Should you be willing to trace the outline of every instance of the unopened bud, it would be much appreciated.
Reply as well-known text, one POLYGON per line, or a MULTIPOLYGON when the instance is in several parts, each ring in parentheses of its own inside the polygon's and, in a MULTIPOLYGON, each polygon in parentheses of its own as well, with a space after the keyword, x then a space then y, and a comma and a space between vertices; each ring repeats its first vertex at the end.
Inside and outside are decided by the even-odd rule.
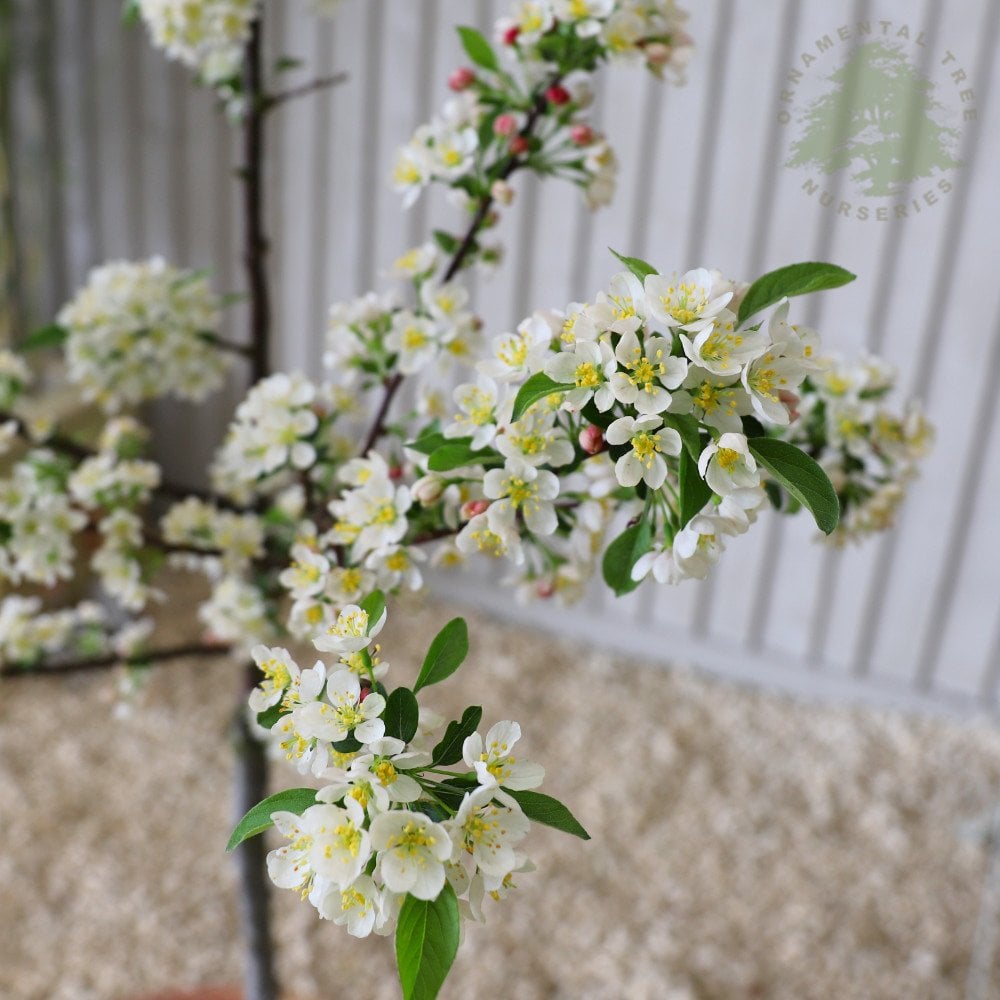
POLYGON ((458 67, 448 76, 448 85, 450 89, 456 92, 460 92, 466 90, 476 79, 475 73, 469 67, 458 67))
POLYGON ((561 106, 566 104, 571 100, 571 96, 568 90, 564 87, 555 83, 545 91, 545 96, 548 101, 555 106, 561 106))
POLYGON ((541 599, 547 599, 552 597, 555 592, 555 583, 549 578, 543 578, 538 580, 535 588, 537 597, 541 599))
POLYGON ((393 481, 397 481, 402 478, 404 471, 403 466, 396 464, 389 467, 388 472, 389 479, 393 481))
POLYGON ((605 446, 605 441, 603 431, 599 426, 591 424, 581 430, 578 439, 581 449, 589 455, 595 455, 601 452, 605 446))
POLYGON ((469 521, 474 517, 485 512, 489 506, 489 501, 484 499, 478 499, 465 502, 460 509, 460 514, 463 520, 469 521))
POLYGON ((797 406, 800 401, 800 397, 794 393, 788 390, 779 390, 778 395, 779 400, 785 407, 788 413, 790 422, 795 422, 800 416, 797 406))
POLYGON ((520 33, 520 29, 517 25, 507 28, 502 35, 502 42, 506 45, 513 45, 520 33))
POLYGON ((509 145, 509 150, 512 155, 519 156, 527 152, 529 148, 529 144, 525 136, 517 135, 511 141, 509 145))
POLYGON ((570 135, 572 142, 578 146, 585 146, 590 145, 594 142, 595 134, 592 128, 586 124, 580 123, 572 126, 570 130, 570 135))
POLYGON ((652 42, 643 47, 643 53, 647 61, 651 66, 658 67, 665 65, 670 60, 672 53, 671 47, 661 42, 652 42))
POLYGON ((517 122, 514 116, 508 113, 502 113, 493 120, 493 131, 495 135, 502 137, 513 135, 517 130, 517 122))
POLYGON ((510 205, 514 198, 514 191, 510 184, 503 180, 495 180, 490 189, 490 193, 493 200, 503 205, 510 205))
POLYGON ((441 478, 435 474, 430 473, 417 480, 411 488, 411 494, 418 503, 425 507, 435 504, 441 497, 444 491, 444 484, 441 478))

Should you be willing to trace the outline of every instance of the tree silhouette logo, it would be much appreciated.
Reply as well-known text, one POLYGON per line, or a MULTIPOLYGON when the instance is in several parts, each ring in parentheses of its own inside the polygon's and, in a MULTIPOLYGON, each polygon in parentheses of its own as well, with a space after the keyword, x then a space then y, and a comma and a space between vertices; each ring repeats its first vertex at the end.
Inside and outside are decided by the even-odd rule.
MULTIPOLYGON (((911 205, 910 215, 935 202, 941 193, 952 190, 946 174, 961 166, 959 117, 971 120, 975 113, 961 115, 936 99, 936 83, 922 72, 896 38, 872 38, 859 44, 855 35, 855 45, 838 69, 821 77, 792 69, 788 81, 809 85, 810 94, 786 91, 782 99, 802 98, 799 108, 780 111, 779 122, 790 124, 794 135, 786 165, 793 168, 809 168, 812 176, 803 187, 810 195, 818 192, 818 185, 841 192, 839 196, 821 191, 820 202, 831 206, 847 187, 862 198, 885 198, 911 205), (931 195, 913 188, 929 188, 931 195), (817 173, 830 179, 824 184, 817 173)), ((806 68, 833 48, 829 35, 816 42, 818 54, 801 56, 806 68)), ((856 218, 869 218, 875 210, 858 211, 858 202, 840 201, 837 211, 856 218)), ((967 79, 962 69, 948 71, 957 86, 967 79)), ((887 219, 890 206, 877 212, 880 219, 887 219)), ((907 216, 906 208, 896 208, 895 217, 907 216)))

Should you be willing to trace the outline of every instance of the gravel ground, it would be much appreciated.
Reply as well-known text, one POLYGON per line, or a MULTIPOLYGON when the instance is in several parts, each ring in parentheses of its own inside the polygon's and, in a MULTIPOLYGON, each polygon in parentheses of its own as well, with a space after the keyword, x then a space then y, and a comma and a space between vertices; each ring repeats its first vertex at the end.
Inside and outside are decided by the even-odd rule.
MULTIPOLYGON (((491 994, 505 1000, 810 1000, 961 998, 987 859, 982 844, 962 830, 1000 799, 1000 734, 994 729, 866 710, 807 706, 772 694, 747 691, 680 670, 653 669, 469 616, 473 650, 464 668, 436 691, 441 712, 483 703, 487 722, 515 717, 525 730, 525 754, 547 765, 546 790, 566 800, 594 837, 588 844, 539 828, 525 845, 540 871, 520 878, 520 891, 493 909, 488 926, 470 928, 442 1000, 491 994)), ((237 673, 227 662, 201 660, 159 666, 122 713, 114 675, 8 682, 0 695, 0 996, 14 1000, 116 1000, 179 985, 237 982, 239 962, 233 870, 222 850, 230 828, 230 761, 226 737, 237 673)), ((389 942, 353 940, 286 891, 277 899, 277 930, 283 979, 296 997, 377 999, 398 997, 389 942)), ((412 681, 429 638, 454 612, 429 601, 395 615, 382 644, 398 680, 412 681)), ((275 784, 298 780, 281 767, 275 784)))

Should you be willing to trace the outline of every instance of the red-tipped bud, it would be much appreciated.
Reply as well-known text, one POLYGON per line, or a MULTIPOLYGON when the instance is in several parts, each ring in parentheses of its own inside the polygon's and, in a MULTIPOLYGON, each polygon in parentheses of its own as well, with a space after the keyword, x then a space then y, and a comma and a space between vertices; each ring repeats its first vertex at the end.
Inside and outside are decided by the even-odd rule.
POLYGON ((359 703, 363 703, 363 702, 372 692, 372 687, 362 684, 360 688, 359 699, 359 703))
POLYGON ((462 505, 460 511, 461 517, 465 520, 470 520, 474 517, 485 512, 489 506, 489 501, 484 499, 471 500, 462 505))
POLYGON ((535 590, 538 598, 543 599, 547 599, 552 597, 556 590, 554 582, 548 578, 542 578, 537 581, 535 590))
POLYGON ((570 135, 572 142, 578 146, 585 146, 590 145, 594 142, 595 134, 592 128, 586 124, 580 123, 572 126, 570 130, 570 135))
POLYGON ((501 137, 505 137, 513 135, 518 130, 517 122, 514 116, 508 113, 502 113, 495 118, 493 122, 493 130, 494 134, 501 137))
POLYGON ((502 43, 509 46, 514 44, 520 33, 520 29, 517 25, 507 28, 502 35, 502 43))
POLYGON ((591 424, 584 428, 580 433, 578 439, 581 449, 589 455, 595 455, 601 452, 605 446, 605 441, 602 429, 596 425, 591 424))
POLYGON ((470 68, 462 66, 455 69, 448 77, 448 85, 450 89, 456 92, 460 92, 466 90, 477 79, 475 74, 470 68))
POLYGON ((512 155, 519 156, 527 152, 529 148, 528 140, 524 136, 518 135, 509 142, 509 150, 512 155))
POLYGON ((390 480, 396 481, 403 477, 404 471, 403 467, 400 465, 394 465, 389 467, 388 473, 390 480))
POLYGON ((566 104, 571 100, 571 96, 568 90, 560 85, 556 84, 549 87, 545 92, 546 99, 552 104, 556 106, 561 106, 566 104))

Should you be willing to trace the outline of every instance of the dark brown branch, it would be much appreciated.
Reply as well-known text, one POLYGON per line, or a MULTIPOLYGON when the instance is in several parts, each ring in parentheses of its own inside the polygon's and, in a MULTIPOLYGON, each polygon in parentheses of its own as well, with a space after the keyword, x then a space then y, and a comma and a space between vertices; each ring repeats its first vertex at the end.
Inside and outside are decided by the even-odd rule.
POLYGON ((265 109, 270 110, 281 104, 299 97, 324 89, 339 85, 348 79, 348 74, 342 72, 324 77, 320 77, 301 85, 268 96, 265 100, 265 109))
POLYGON ((189 657, 202 656, 225 656, 231 651, 228 645, 210 645, 203 643, 189 643, 151 651, 136 657, 122 657, 113 653, 98 657, 62 661, 58 661, 46 666, 24 668, 5 664, 0 670, 0 676, 5 678, 62 676, 67 674, 89 672, 111 668, 121 665, 133 665, 138 666, 189 657))
POLYGON ((261 21, 258 17, 253 24, 245 55, 244 72, 244 88, 247 104, 243 127, 244 164, 242 169, 244 221, 245 226, 243 258, 248 280, 250 318, 250 344, 251 378, 255 384, 269 373, 270 298, 265 267, 265 259, 268 247, 264 231, 264 121, 266 106, 263 83, 262 60, 261 21))
POLYGON ((216 349, 225 352, 249 358, 253 357, 253 345, 235 343, 213 335, 208 342, 216 349))

